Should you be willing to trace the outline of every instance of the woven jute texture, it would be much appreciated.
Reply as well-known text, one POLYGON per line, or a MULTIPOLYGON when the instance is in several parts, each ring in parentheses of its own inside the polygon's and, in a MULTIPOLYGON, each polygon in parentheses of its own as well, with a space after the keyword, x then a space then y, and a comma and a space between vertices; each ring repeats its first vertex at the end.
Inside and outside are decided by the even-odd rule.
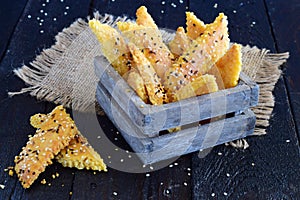
MULTIPOLYGON (((29 86, 18 92, 9 92, 10 96, 27 92, 38 99, 52 102, 63 105, 79 111, 86 112, 94 110, 96 104, 95 95, 98 79, 95 74, 93 61, 94 57, 102 54, 100 45, 96 38, 89 28, 86 20, 80 18, 56 36, 56 43, 48 49, 43 50, 29 65, 25 65, 13 71, 29 86)), ((265 129, 269 125, 269 121, 274 105, 274 99, 272 93, 273 89, 281 74, 279 67, 289 58, 289 53, 274 54, 265 49, 258 49, 257 47, 243 46, 242 51, 243 71, 250 77, 259 84, 260 90, 259 103, 253 110, 257 118, 255 134, 262 135, 266 133, 265 129)), ((106 23, 115 26, 117 21, 126 21, 127 17, 115 17, 111 15, 106 15, 102 16, 96 13, 95 18, 99 19, 102 23, 106 23)), ((232 146, 246 148, 248 147, 246 140, 239 140, 230 143, 232 146)), ((173 34, 162 30, 163 39, 166 41, 173 37, 173 34)))

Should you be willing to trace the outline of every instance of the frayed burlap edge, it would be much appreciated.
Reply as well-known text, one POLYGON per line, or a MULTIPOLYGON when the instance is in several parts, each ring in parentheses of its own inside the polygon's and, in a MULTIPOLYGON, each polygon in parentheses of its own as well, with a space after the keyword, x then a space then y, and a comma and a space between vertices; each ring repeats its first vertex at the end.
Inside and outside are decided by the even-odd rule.
MULTIPOLYGON (((63 90, 62 93, 41 86, 42 80, 46 78, 49 72, 55 68, 59 60, 63 58, 65 52, 76 38, 89 27, 84 19, 79 19, 66 28, 55 37, 56 43, 48 49, 43 50, 41 54, 36 57, 36 59, 27 66, 25 65, 18 69, 14 69, 14 73, 26 83, 29 87, 21 89, 19 92, 9 92, 9 96, 20 94, 27 93, 39 99, 45 100, 69 107, 72 105, 72 109, 80 111, 89 111, 89 109, 94 109, 95 101, 94 96, 92 100, 93 101, 75 100, 70 96, 65 94, 63 90)), ((254 135, 262 135, 266 134, 266 128, 269 124, 269 120, 273 111, 274 103, 274 99, 272 92, 281 74, 279 66, 283 64, 289 56, 289 53, 273 54, 265 49, 258 49, 257 47, 243 46, 242 48, 243 70, 247 75, 258 83, 260 87, 260 93, 258 107, 252 108, 257 118, 256 127, 254 131, 254 135)), ((129 20, 125 17, 115 17, 107 14, 103 16, 96 12, 93 16, 102 22, 114 26, 117 21, 124 21, 129 20)), ((245 139, 229 142, 231 146, 239 148, 248 148, 249 146, 245 139)), ((169 41, 173 36, 173 34, 162 30, 162 34, 165 41, 169 41)), ((95 107, 100 115, 102 112, 101 108, 95 107)))

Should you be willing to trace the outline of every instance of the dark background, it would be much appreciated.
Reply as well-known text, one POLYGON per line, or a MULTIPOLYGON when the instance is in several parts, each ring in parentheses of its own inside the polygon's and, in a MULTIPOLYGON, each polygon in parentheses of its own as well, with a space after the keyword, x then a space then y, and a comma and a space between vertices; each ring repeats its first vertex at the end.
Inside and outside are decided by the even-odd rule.
MULTIPOLYGON (((21 0, 15 1, 1 0, 0 11, 0 156, 0 184, 6 185, 4 189, 0 189, 0 199, 184 199, 300 199, 300 161, 299 156, 300 98, 300 23, 300 2, 296 0, 235 0, 221 1, 203 0, 175 1, 167 0, 163 1, 147 0, 118 0, 112 1, 102 0, 52 0, 48 1, 32 0, 21 0), (244 150, 236 149, 222 145, 215 147, 205 158, 200 159, 196 153, 183 156, 169 167, 153 172, 148 177, 144 174, 132 174, 121 172, 111 169, 106 173, 96 173, 65 168, 56 163, 47 168, 30 189, 24 190, 16 177, 11 177, 3 169, 13 165, 14 156, 18 154, 28 139, 28 135, 34 133, 34 129, 28 124, 29 117, 35 113, 42 112, 49 112, 55 105, 51 103, 38 101, 29 95, 20 95, 9 99, 7 91, 19 91, 25 84, 13 74, 12 70, 30 62, 45 48, 49 47, 55 42, 54 36, 65 27, 69 26, 74 20, 80 17, 84 18, 97 10, 102 14, 127 15, 134 17, 136 8, 144 4, 159 26, 174 29, 185 23, 185 10, 191 10, 206 23, 211 22, 219 12, 224 12, 229 18, 229 28, 231 40, 243 44, 255 45, 261 48, 266 48, 275 53, 289 51, 290 57, 287 63, 282 66, 283 74, 276 85, 274 92, 276 103, 269 127, 265 136, 249 138, 250 148, 244 150), (51 186, 39 184, 44 177, 51 186), (51 175, 57 172, 61 175, 57 178, 52 180, 51 175)), ((117 138, 120 146, 127 146, 120 136, 116 134, 116 130, 106 117, 102 117, 102 121, 108 133, 117 138)))

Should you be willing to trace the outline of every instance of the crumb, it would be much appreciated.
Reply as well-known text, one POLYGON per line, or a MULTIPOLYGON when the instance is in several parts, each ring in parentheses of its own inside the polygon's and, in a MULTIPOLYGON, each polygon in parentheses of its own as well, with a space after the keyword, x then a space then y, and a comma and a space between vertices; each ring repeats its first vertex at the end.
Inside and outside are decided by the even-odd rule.
POLYGON ((51 185, 51 183, 48 183, 49 188, 51 185))
POLYGON ((72 192, 69 192, 69 195, 72 195, 72 192))
POLYGON ((56 174, 56 177, 59 177, 59 173, 56 172, 55 176, 56 174))
POLYGON ((41 184, 46 184, 46 180, 44 178, 41 182, 41 184))
POLYGON ((8 171, 9 176, 13 176, 14 175, 14 171, 10 169, 9 168, 9 173, 8 171))
POLYGON ((55 174, 52 174, 52 178, 55 179, 56 178, 55 174))

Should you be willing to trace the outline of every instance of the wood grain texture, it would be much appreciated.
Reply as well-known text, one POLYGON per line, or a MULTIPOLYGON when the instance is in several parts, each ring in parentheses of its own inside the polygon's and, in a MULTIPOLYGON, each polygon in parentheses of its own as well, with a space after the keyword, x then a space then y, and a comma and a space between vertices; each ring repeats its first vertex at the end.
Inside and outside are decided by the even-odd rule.
POLYGON ((43 6, 44 2, 34 1, 28 1, 20 18, 13 34, 5 55, 1 61, 0 68, 0 77, 1 81, 0 94, 1 107, 0 108, 0 134, 3 139, 0 140, 1 163, 0 166, 0 183, 6 186, 4 190, 0 189, 0 199, 51 199, 55 198, 64 199, 69 199, 69 193, 72 187, 73 173, 74 170, 67 169, 55 164, 47 169, 38 179, 33 185, 31 189, 24 190, 18 181, 16 177, 9 177, 7 173, 2 170, 9 166, 13 166, 14 156, 18 155, 21 150, 21 147, 25 145, 29 134, 34 134, 35 130, 30 126, 29 121, 30 116, 39 112, 49 112, 53 106, 36 100, 28 95, 21 95, 10 98, 7 94, 8 91, 17 91, 24 87, 24 83, 13 74, 12 69, 19 67, 24 63, 26 64, 30 61, 44 48, 51 46, 54 41, 54 37, 63 27, 67 26, 71 23, 78 17, 86 17, 89 3, 84 3, 84 7, 78 2, 71 5, 62 2, 59 4, 52 2, 47 3, 43 6), (51 183, 51 186, 41 185, 40 181, 45 178, 47 183, 51 183), (52 179, 52 175, 58 172, 61 176, 56 179, 52 179), (63 11, 66 11, 66 6, 70 7, 65 16, 63 11), (72 6, 78 10, 71 10, 72 6), (32 18, 27 18, 29 14, 32 18), (55 16, 56 21, 52 20, 55 16))
POLYGON ((276 48, 278 52, 290 52, 290 57, 287 62, 282 68, 284 72, 285 81, 287 85, 290 102, 293 109, 294 119, 297 126, 298 136, 300 142, 300 125, 299 108, 300 100, 299 96, 300 92, 300 76, 299 72, 300 54, 300 27, 299 23, 300 17, 300 3, 296 0, 291 1, 265 1, 273 30, 273 34, 275 38, 276 42, 276 48))
MULTIPOLYGON (((296 137, 295 125, 291 117, 291 111, 299 113, 297 108, 299 96, 297 92, 290 94, 295 103, 292 111, 287 99, 287 95, 284 81, 280 80, 276 87, 275 94, 276 104, 267 136, 249 138, 250 148, 245 150, 241 150, 223 146, 216 146, 207 156, 201 155, 202 159, 198 158, 198 153, 189 154, 182 157, 170 166, 151 173, 149 177, 144 174, 128 174, 124 172, 119 172, 110 168, 107 174, 98 173, 95 175, 90 172, 63 168, 56 164, 48 168, 41 177, 52 183, 51 187, 41 185, 37 182, 30 190, 23 190, 16 178, 9 177, 3 169, 13 164, 13 159, 27 140, 27 135, 33 131, 26 119, 36 112, 48 112, 55 105, 37 101, 28 95, 24 95, 8 98, 6 92, 19 90, 25 84, 12 74, 12 69, 28 63, 44 48, 53 44, 55 34, 71 23, 78 17, 84 17, 97 9, 102 13, 127 14, 134 18, 135 9, 142 4, 147 6, 160 27, 173 28, 184 24, 184 20, 180 19, 184 14, 183 5, 176 1, 166 0, 164 5, 161 1, 148 0, 140 1, 112 1, 106 0, 78 1, 52 1, 44 7, 41 5, 47 1, 31 1, 27 4, 12 36, 5 55, 0 64, 0 136, 5 139, 0 139, 0 183, 6 186, 4 190, 0 189, 0 199, 172 199, 300 199, 299 184, 299 143, 296 137), (40 27, 37 17, 42 17, 40 9, 47 10, 48 15, 40 27), (59 178, 52 180, 51 176, 56 170, 60 174, 59 178), (167 10, 164 15, 160 14, 162 9, 167 10), (65 16, 66 6, 70 6, 65 16), (32 19, 28 19, 28 14, 32 15, 32 19), (45 30, 44 34, 39 34, 41 30, 45 30), (57 17, 57 21, 53 21, 53 17, 57 17), (175 3, 177 7, 172 6, 171 3, 175 3), (72 196, 68 195, 72 191, 72 196)), ((186 5, 206 22, 211 22, 218 12, 224 11, 229 16, 231 40, 245 44, 257 45, 262 48, 267 48, 275 52, 275 44, 280 43, 279 52, 289 50, 293 56, 293 64, 288 64, 288 70, 294 68, 289 77, 296 77, 298 73, 299 60, 297 60, 297 43, 291 43, 293 38, 285 35, 289 26, 297 37, 298 31, 291 24, 297 24, 297 17, 299 12, 290 12, 298 9, 296 1, 273 1, 271 8, 269 1, 265 1, 269 12, 274 12, 268 19, 263 0, 237 1, 205 1, 191 0, 184 1, 186 5), (287 42, 295 49, 288 46, 282 47, 287 42), (274 31, 275 38, 272 38, 272 26, 274 31), (217 2, 217 8, 213 7, 217 2)), ((109 139, 125 149, 129 147, 106 116, 101 116, 99 120, 102 128, 109 139)), ((20 4, 24 1, 12 1, 10 6, 26 6, 20 4)), ((293 79, 295 90, 299 90, 297 79, 293 79)), ((3 10, 7 4, 1 4, 3 10)), ((106 156, 105 161, 109 162, 106 156)))
POLYGON ((1 24, 0 33, 1 37, 0 44, 0 58, 2 59, 5 53, 7 46, 9 43, 13 33, 16 25, 20 17, 27 2, 27 0, 22 0, 20 1, 16 4, 12 4, 11 1, 7 0, 3 0, 2 2, 1 0, 0 14, 1 24))

